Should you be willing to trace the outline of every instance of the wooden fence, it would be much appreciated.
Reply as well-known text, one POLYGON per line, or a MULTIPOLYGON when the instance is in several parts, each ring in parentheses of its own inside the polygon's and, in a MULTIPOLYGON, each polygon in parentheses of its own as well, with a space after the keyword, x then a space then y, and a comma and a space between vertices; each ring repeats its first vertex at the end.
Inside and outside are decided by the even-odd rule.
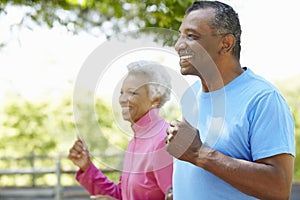
MULTIPOLYGON (((82 187, 78 186, 63 186, 61 180, 62 174, 75 174, 76 168, 72 169, 65 169, 62 165, 62 160, 67 158, 67 156, 60 156, 56 158, 48 156, 38 156, 33 154, 26 157, 18 158, 4 157, 0 158, 1 162, 5 161, 10 162, 21 160, 27 160, 30 164, 30 168, 4 169, 0 169, 0 178, 3 176, 8 176, 31 175, 31 184, 26 187, 10 187, 8 188, 0 186, 0 200, 13 199, 25 199, 29 200, 40 199, 56 199, 54 200, 72 199, 89 200, 89 195, 82 187), (42 187, 36 183, 36 179, 38 175, 45 175, 47 174, 54 174, 56 178, 56 184, 50 187, 42 187), (53 159, 55 164, 51 167, 47 168, 40 168, 35 165, 37 160, 42 160, 45 159, 53 159)), ((300 200, 300 184, 294 182, 291 195, 290 200, 300 200)), ((104 168, 100 169, 106 174, 118 172, 120 171, 114 169, 108 168, 104 168)), ((123 155, 111 155, 121 162, 123 155)), ((99 155, 95 157, 104 157, 107 155, 99 155)), ((107 200, 107 197, 99 198, 100 199, 107 200)))
MULTIPOLYGON (((26 157, 18 158, 4 157, 0 158, 0 161, 5 162, 12 162, 16 161, 25 160, 30 163, 30 167, 21 168, 13 169, 0 169, 0 178, 3 176, 8 176, 31 175, 31 183, 25 188, 18 188, 18 190, 11 188, 0 187, 0 200, 10 196, 21 196, 30 198, 31 197, 48 197, 57 200, 61 200, 65 197, 79 197, 88 196, 88 193, 79 187, 75 191, 75 189, 71 190, 69 186, 69 192, 63 190, 65 189, 61 182, 61 178, 63 174, 70 174, 74 175, 76 171, 76 168, 70 169, 71 168, 65 169, 62 165, 62 160, 68 157, 65 155, 58 156, 57 158, 48 156, 38 156, 34 154, 26 157), (36 177, 39 175, 46 175, 48 174, 54 174, 56 178, 56 184, 50 187, 42 187, 36 183, 36 177), (39 160, 45 160, 43 159, 54 160, 55 166, 39 168, 41 167, 36 167, 35 163, 39 160), (34 189, 39 187, 39 190, 34 189)), ((120 173, 118 170, 109 168, 100 169, 106 174, 116 172, 120 173)), ((115 157, 120 158, 120 155, 111 155, 115 157)), ((104 155, 98 155, 103 156, 104 155)))

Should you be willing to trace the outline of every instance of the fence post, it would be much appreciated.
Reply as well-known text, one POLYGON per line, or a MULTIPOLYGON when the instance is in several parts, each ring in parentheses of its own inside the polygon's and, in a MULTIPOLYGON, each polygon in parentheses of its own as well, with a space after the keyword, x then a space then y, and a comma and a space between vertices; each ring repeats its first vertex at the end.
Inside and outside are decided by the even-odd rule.
MULTIPOLYGON (((32 151, 29 159, 30 163, 30 165, 33 171, 35 168, 35 155, 34 151, 32 151)), ((35 181, 36 177, 35 173, 32 173, 32 178, 31 176, 32 182, 32 186, 35 187, 36 185, 35 181)))
POLYGON ((62 195, 63 189, 61 185, 61 158, 60 155, 56 163, 56 172, 57 180, 57 184, 55 188, 55 200, 62 200, 62 195))

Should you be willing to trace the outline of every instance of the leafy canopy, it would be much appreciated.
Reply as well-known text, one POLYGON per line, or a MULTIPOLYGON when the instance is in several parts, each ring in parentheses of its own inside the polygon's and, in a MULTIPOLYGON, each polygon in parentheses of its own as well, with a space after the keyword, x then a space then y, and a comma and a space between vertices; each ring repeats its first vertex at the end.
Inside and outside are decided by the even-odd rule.
POLYGON ((184 13, 187 8, 193 1, 189 0, 134 0, 103 0, 99 1, 95 0, 56 0, 52 1, 36 0, 32 1, 16 0, 3 0, 1 4, 0 13, 6 15, 9 6, 20 6, 24 12, 24 15, 19 25, 30 26, 28 21, 32 21, 41 26, 46 25, 51 28, 57 25, 63 25, 70 31, 76 33, 82 31, 86 31, 92 34, 97 33, 105 33, 108 37, 113 33, 117 33, 123 31, 127 31, 131 29, 153 27, 164 28, 177 31, 184 13))

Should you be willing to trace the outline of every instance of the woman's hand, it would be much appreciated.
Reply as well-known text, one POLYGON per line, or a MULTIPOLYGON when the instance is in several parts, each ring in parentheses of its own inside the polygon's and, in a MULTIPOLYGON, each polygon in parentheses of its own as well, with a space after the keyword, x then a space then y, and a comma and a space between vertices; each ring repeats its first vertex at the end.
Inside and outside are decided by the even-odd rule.
POLYGON ((173 200, 173 190, 171 186, 167 191, 166 193, 165 200, 173 200))
POLYGON ((68 158, 83 171, 87 170, 89 168, 91 160, 90 162, 90 159, 88 149, 87 150, 86 146, 80 137, 77 137, 77 139, 72 147, 71 149, 70 147, 68 158))

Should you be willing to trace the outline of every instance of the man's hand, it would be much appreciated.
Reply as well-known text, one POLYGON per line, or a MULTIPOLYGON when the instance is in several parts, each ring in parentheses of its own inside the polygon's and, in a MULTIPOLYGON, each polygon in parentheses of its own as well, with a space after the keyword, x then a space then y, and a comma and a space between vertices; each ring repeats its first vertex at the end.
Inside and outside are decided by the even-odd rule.
POLYGON ((89 166, 91 161, 90 160, 89 153, 86 147, 86 146, 80 137, 78 137, 71 149, 70 148, 68 158, 83 171, 87 170, 89 166))
POLYGON ((202 147, 202 143, 197 129, 193 127, 185 120, 182 121, 174 120, 170 122, 170 126, 168 127, 167 132, 168 136, 165 138, 166 144, 166 149, 170 154, 176 158, 195 164, 196 164, 196 162, 199 158, 200 148, 202 147))

